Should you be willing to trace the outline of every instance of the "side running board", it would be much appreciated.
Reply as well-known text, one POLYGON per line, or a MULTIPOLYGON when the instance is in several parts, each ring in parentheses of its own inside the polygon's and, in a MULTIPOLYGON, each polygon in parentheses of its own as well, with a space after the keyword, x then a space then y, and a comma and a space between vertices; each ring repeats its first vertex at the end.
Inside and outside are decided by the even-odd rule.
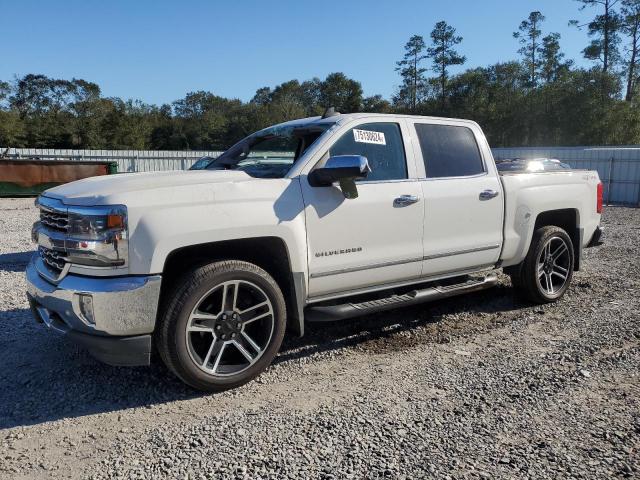
POLYGON ((413 291, 399 295, 394 294, 388 297, 359 303, 349 303, 325 306, 311 306, 305 312, 305 320, 312 322, 326 322, 340 320, 373 313, 437 300, 486 289, 495 286, 498 281, 497 274, 490 274, 482 278, 469 279, 463 283, 443 286, 435 286, 413 291))

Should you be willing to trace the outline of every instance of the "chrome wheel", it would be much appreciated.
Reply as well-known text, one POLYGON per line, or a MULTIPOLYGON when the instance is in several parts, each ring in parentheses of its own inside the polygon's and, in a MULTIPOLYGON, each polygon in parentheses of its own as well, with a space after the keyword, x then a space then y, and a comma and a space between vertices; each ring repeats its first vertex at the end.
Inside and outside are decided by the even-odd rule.
POLYGON ((186 340, 188 353, 195 365, 207 374, 217 376, 229 376, 239 374, 255 364, 269 346, 274 330, 275 319, 273 305, 264 291, 254 283, 244 280, 234 280, 221 283, 203 295, 191 312, 186 327, 186 340))
POLYGON ((569 247, 564 239, 557 236, 553 236, 547 240, 539 255, 537 265, 537 281, 540 288, 547 296, 552 297, 557 295, 562 292, 567 282, 570 275, 571 263, 571 253, 569 247))

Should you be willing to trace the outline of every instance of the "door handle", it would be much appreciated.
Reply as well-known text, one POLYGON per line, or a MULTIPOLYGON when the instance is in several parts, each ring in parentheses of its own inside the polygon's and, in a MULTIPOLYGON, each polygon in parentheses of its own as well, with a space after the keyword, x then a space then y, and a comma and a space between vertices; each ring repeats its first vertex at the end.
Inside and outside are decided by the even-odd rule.
POLYGON ((418 202, 419 201, 419 197, 415 195, 401 195, 400 197, 396 198, 395 198, 393 203, 394 207, 402 207, 410 205, 418 202))
POLYGON ((479 199, 482 200, 489 200, 494 198, 498 196, 500 192, 488 189, 483 191, 479 194, 479 199))

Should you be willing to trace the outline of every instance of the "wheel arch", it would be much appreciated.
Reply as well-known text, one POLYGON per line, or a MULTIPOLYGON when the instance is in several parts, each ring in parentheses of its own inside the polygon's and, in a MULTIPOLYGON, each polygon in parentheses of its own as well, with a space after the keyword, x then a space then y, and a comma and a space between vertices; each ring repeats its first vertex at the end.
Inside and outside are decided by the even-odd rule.
MULTIPOLYGON (((303 310, 305 290, 304 272, 292 272, 290 255, 284 240, 278 237, 255 237, 251 238, 219 241, 181 247, 170 252, 165 261, 162 274, 161 300, 167 298, 166 294, 185 272, 200 265, 225 260, 236 260, 245 261, 256 265, 263 269, 272 276, 281 289, 286 302, 287 314, 287 329, 301 337, 304 332, 304 323, 303 310)), ((160 311, 165 306, 161 304, 160 311)))
POLYGON ((532 234, 540 228, 546 226, 556 226, 561 228, 566 231, 570 238, 574 249, 574 271, 580 270, 582 251, 582 243, 583 231, 580 226, 579 210, 574 208, 561 209, 549 210, 538 213, 535 222, 532 234))

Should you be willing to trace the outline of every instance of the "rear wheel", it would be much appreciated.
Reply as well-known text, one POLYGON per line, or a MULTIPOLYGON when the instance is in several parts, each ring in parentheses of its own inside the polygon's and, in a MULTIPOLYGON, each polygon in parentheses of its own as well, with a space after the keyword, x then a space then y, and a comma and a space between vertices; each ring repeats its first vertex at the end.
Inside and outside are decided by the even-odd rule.
POLYGON ((279 287, 269 274, 255 265, 239 261, 225 261, 210 264, 193 270, 183 277, 174 291, 159 325, 156 341, 161 357, 170 370, 186 383, 195 388, 207 391, 219 391, 237 387, 255 378, 269 365, 277 353, 284 335, 286 314, 284 298, 279 287))
POLYGON ((517 268, 511 270, 510 274, 514 288, 518 289, 530 300, 536 303, 548 303, 556 301, 563 296, 570 284, 572 278, 574 266, 574 249, 569 235, 561 228, 553 226, 545 226, 535 231, 528 254, 522 264, 517 268))

